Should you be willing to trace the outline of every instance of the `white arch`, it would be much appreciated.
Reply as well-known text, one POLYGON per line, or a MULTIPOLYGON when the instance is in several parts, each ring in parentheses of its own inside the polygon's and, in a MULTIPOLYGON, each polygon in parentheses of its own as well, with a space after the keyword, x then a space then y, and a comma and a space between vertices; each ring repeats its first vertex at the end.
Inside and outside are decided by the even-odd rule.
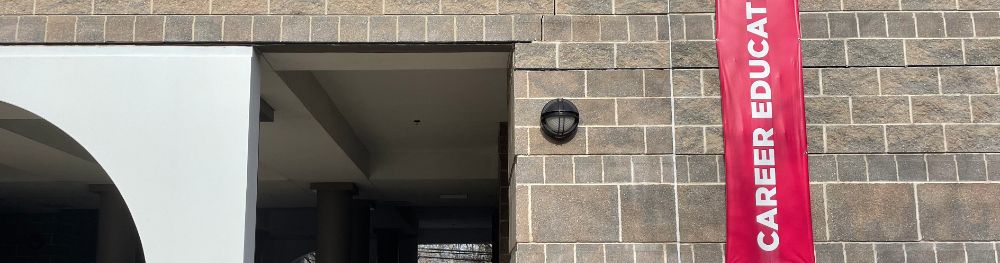
POLYGON ((120 190, 134 218, 148 263, 198 262, 252 262, 254 246, 259 92, 256 58, 251 47, 55 46, 0 46, 0 100, 30 111, 49 121, 77 140, 105 170, 120 190))

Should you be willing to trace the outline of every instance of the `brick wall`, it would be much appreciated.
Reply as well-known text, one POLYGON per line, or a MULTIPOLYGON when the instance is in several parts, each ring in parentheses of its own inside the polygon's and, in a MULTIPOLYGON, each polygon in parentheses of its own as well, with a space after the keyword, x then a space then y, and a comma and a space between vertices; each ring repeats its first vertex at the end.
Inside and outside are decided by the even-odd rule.
MULTIPOLYGON (((511 238, 513 257, 519 262, 702 262, 722 261, 724 232, 724 196, 718 72, 714 46, 713 0, 342 0, 7 0, 0 3, 0 43, 145 43, 206 42, 210 43, 339 42, 492 42, 515 43, 512 83, 515 166, 511 194, 511 238), (543 102, 555 97, 571 98, 582 110, 583 125, 574 140, 560 146, 546 141, 538 130, 538 113, 543 102)), ((814 225, 818 259, 829 262, 996 262, 1000 228, 1000 90, 1000 0, 801 0, 801 8, 814 225)))

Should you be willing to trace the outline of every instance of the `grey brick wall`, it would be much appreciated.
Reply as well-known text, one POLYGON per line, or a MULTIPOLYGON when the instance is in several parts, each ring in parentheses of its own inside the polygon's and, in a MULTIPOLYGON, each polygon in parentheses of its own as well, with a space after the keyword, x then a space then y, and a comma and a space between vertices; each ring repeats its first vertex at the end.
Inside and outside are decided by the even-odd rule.
MULTIPOLYGON (((718 72, 714 42, 714 0, 182 0, 0 0, 0 43, 360 43, 516 43, 511 80, 513 137, 516 164, 512 172, 510 251, 518 262, 722 262, 724 253, 724 180, 718 72), (559 146, 544 139, 538 129, 538 112, 547 99, 568 97, 581 108, 583 123, 575 139, 559 146)), ((800 0, 816 255, 820 262, 997 262, 997 242, 1000 238, 1000 88, 1000 2, 992 0, 800 0)))

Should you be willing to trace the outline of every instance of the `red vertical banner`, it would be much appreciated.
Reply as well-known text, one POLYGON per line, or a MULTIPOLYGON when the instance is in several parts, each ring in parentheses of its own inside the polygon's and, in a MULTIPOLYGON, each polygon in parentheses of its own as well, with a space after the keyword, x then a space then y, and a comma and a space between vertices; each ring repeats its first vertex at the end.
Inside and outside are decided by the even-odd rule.
POLYGON ((814 262, 806 138, 800 37, 797 0, 717 0, 717 45, 721 83, 721 94, 725 151, 727 208, 727 233, 726 262, 814 262))

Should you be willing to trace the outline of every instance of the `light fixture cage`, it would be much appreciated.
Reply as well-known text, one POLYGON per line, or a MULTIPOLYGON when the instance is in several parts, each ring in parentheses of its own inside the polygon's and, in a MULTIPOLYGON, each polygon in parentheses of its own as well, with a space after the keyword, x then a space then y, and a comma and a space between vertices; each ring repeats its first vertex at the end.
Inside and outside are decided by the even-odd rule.
POLYGON ((568 100, 561 98, 557 98, 546 103, 543 108, 541 114, 541 130, 550 138, 557 141, 564 141, 570 139, 575 135, 579 122, 579 112, 576 106, 568 100))

